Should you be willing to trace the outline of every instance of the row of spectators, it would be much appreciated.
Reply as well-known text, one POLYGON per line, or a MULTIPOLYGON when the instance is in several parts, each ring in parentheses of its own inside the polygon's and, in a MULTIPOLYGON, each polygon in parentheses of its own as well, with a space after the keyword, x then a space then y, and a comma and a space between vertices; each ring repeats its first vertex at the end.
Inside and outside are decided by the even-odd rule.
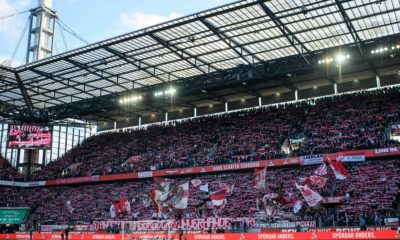
POLYGON ((62 187, 20 189, 9 187, 1 187, 0 206, 15 206, 32 208, 27 224, 58 224, 88 222, 110 219, 110 206, 122 197, 126 198, 131 204, 131 213, 117 216, 118 219, 131 220, 155 219, 159 218, 164 219, 176 218, 176 216, 192 218, 202 218, 215 216, 224 217, 255 217, 262 221, 293 220, 315 220, 320 226, 345 225, 358 225, 363 218, 369 224, 382 224, 383 218, 395 214, 398 204, 400 177, 400 160, 377 160, 360 163, 344 164, 351 176, 348 180, 335 180, 332 171, 328 169, 328 183, 321 189, 311 187, 324 197, 333 196, 344 196, 347 201, 335 207, 324 205, 314 208, 310 208, 305 201, 303 207, 297 214, 293 213, 293 199, 303 199, 299 192, 295 187, 295 182, 300 183, 300 179, 311 174, 318 166, 297 167, 273 169, 267 169, 267 182, 265 190, 259 190, 252 187, 255 174, 251 171, 236 173, 226 173, 177 178, 173 180, 178 184, 197 178, 209 186, 209 192, 202 191, 197 187, 190 186, 190 192, 188 208, 182 211, 178 211, 170 209, 164 211, 162 215, 157 215, 150 195, 155 186, 153 179, 131 182, 62 187), (227 205, 221 211, 214 211, 209 198, 211 192, 217 191, 229 186, 231 192, 227 198, 227 205), (264 212, 266 206, 265 195, 270 193, 276 193, 282 201, 275 205, 276 213, 274 217, 267 217, 264 212))
POLYGON ((282 149, 286 139, 299 134, 305 137, 299 148, 291 148, 289 155, 293 156, 336 152, 349 150, 378 148, 399 145, 399 142, 390 140, 387 129, 391 124, 400 122, 400 96, 398 88, 367 91, 312 100, 212 116, 208 116, 164 125, 150 126, 146 129, 121 131, 104 133, 90 138, 41 170, 34 173, 34 179, 51 179, 65 177, 108 174, 194 166, 280 158, 288 156, 282 149), (128 159, 134 155, 133 161, 128 159))
POLYGON ((21 175, 17 170, 15 167, 13 167, 9 161, 1 156, 0 157, 0 180, 8 180, 21 179, 22 176, 21 175))

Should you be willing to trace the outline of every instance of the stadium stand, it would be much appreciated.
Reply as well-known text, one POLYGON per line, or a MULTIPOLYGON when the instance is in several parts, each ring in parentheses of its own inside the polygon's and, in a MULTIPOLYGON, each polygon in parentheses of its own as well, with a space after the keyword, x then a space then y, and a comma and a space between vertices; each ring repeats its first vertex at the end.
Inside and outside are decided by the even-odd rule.
POLYGON ((22 176, 21 175, 16 168, 12 166, 8 160, 0 156, 0 180, 20 180, 22 176))
POLYGON ((41 170, 34 172, 34 179, 52 179, 64 177, 99 175, 160 169, 175 168, 260 160, 312 154, 329 153, 351 150, 398 146, 399 142, 390 140, 385 130, 391 124, 397 123, 400 119, 399 110, 400 97, 398 88, 392 88, 361 92, 281 105, 235 112, 229 114, 215 115, 161 125, 150 126, 146 129, 135 130, 129 129, 122 131, 104 133, 90 138, 57 160, 51 163, 41 170), (304 135, 305 141, 296 149, 291 149, 290 153, 286 153, 281 149, 286 139, 299 134, 304 135), (133 156, 134 161, 129 160, 133 156))
MULTIPOLYGON (((398 203, 398 199, 400 176, 400 160, 376 160, 359 163, 345 164, 351 178, 345 181, 334 180, 330 170, 328 170, 329 181, 324 188, 318 190, 323 197, 336 196, 346 196, 346 201, 335 208, 323 206, 316 208, 303 207, 301 211, 294 216, 293 211, 293 204, 290 199, 300 199, 300 193, 295 187, 295 182, 299 182, 301 177, 308 176, 315 170, 316 166, 274 169, 268 170, 266 190, 258 190, 252 187, 251 183, 254 178, 254 174, 251 170, 239 173, 227 173, 199 176, 195 177, 209 185, 209 192, 216 191, 225 186, 234 186, 232 192, 227 199, 227 205, 216 214, 220 217, 256 217, 261 221, 294 220, 303 220, 316 221, 320 227, 325 226, 359 226, 360 215, 364 215, 368 225, 381 225, 384 217, 394 216, 398 203), (279 208, 279 213, 273 220, 259 214, 259 209, 264 209, 263 196, 268 193, 275 193, 289 200, 279 208), (375 216, 379 217, 376 223, 375 216)), ((31 213, 27 223, 32 224, 44 224, 89 223, 95 220, 105 220, 110 219, 109 211, 110 205, 124 197, 131 202, 132 210, 132 215, 120 215, 116 219, 123 220, 151 219, 156 211, 150 199, 150 194, 155 185, 152 180, 145 181, 75 186, 70 186, 51 188, 42 188, 20 189, 8 187, 1 187, 3 193, 0 197, 0 205, 7 206, 31 207, 31 213), (68 202, 71 203, 72 210, 69 209, 68 202)), ((213 210, 207 207, 210 194, 191 186, 188 209, 178 213, 188 218, 207 217, 216 216, 213 210)), ((163 214, 162 219, 175 218, 176 210, 167 215, 163 214)), ((180 183, 193 179, 188 177, 175 179, 180 183)))

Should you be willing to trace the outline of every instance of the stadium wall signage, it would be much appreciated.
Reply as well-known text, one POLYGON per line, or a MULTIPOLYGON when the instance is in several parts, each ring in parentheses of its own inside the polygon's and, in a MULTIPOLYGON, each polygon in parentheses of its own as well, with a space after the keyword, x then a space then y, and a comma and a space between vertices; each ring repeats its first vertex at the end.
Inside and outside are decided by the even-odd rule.
MULTIPOLYGON (((197 234, 184 234, 184 239, 191 240, 209 240, 213 239, 234 240, 259 240, 282 239, 287 239, 302 240, 306 239, 321 240, 346 239, 352 240, 379 239, 400 239, 400 235, 398 231, 393 230, 391 231, 365 231, 343 232, 304 232, 284 233, 280 232, 260 233, 237 233, 215 234, 209 234, 205 233, 197 234)), ((108 240, 139 239, 179 239, 179 234, 153 234, 149 233, 147 234, 69 234, 69 240, 97 240, 99 239, 108 240)), ((30 239, 30 234, 0 234, 0 239, 12 240, 17 239, 30 239)), ((61 234, 57 233, 50 234, 42 233, 36 233, 31 236, 35 239, 61 239, 61 234)))

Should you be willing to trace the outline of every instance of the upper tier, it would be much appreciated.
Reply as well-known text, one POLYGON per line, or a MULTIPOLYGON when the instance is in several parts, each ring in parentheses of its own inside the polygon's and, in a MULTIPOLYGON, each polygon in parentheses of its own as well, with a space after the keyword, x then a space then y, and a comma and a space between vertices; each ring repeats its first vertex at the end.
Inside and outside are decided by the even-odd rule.
POLYGON ((63 177, 95 175, 129 172, 145 171, 151 168, 160 169, 229 163, 240 161, 253 161, 319 153, 329 153, 350 150, 377 148, 391 146, 398 146, 400 142, 388 140, 386 128, 400 120, 400 96, 398 88, 362 92, 282 105, 198 118, 164 125, 151 126, 146 129, 104 133, 90 138, 41 170, 34 173, 34 179, 53 179, 63 177), (291 153, 287 154, 282 151, 282 146, 289 137, 298 134, 305 135, 305 140, 297 150, 292 149, 291 153), (140 155, 139 159, 135 161, 126 161, 129 157, 140 155), (62 172, 68 168, 73 170, 63 176, 62 172), (238 159, 238 155, 249 155, 238 159))

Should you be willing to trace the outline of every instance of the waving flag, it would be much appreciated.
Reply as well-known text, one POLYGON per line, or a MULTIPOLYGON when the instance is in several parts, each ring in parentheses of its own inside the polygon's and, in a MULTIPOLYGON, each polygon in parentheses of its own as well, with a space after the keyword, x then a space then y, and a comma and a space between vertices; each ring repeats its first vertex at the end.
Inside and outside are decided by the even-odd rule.
POLYGON ((266 168, 265 168, 261 170, 259 169, 255 169, 255 173, 256 177, 254 181, 253 182, 253 187, 257 189, 265 189, 266 177, 266 168))
POLYGON ((325 163, 322 163, 320 167, 317 168, 314 172, 315 175, 323 176, 327 174, 327 170, 326 165, 325 163))
MULTIPOLYGON (((308 178, 309 182, 314 185, 318 186, 318 188, 323 188, 325 185, 327 181, 327 178, 321 176, 313 175, 309 177, 308 178)), ((307 183, 307 180, 306 181, 307 183)))
POLYGON ((294 201, 293 210, 294 214, 295 214, 301 210, 302 206, 302 201, 300 200, 296 200, 294 201))
POLYGON ((328 156, 328 162, 333 171, 335 175, 336 179, 340 180, 344 180, 348 178, 350 176, 344 167, 342 162, 340 161, 332 161, 328 156))
POLYGON ((316 192, 307 186, 297 185, 297 182, 296 184, 296 188, 299 189, 302 195, 309 206, 312 207, 316 206, 317 204, 323 200, 323 198, 316 192))
POLYGON ((208 184, 203 184, 205 185, 201 185, 199 189, 201 190, 199 191, 209 192, 209 189, 208 184))
POLYGON ((269 217, 273 217, 275 214, 276 213, 275 208, 274 206, 266 206, 265 211, 266 216, 269 217))
POLYGON ((193 187, 197 187, 201 185, 202 183, 203 182, 199 179, 197 178, 190 181, 190 183, 191 183, 193 187))
POLYGON ((124 206, 125 213, 130 214, 131 214, 131 203, 129 201, 125 201, 124 206))
POLYGON ((176 209, 186 209, 188 204, 189 194, 189 182, 185 182, 185 183, 180 185, 172 191, 174 192, 170 202, 171 202, 173 207, 176 209))
POLYGON ((111 218, 115 218, 117 213, 116 209, 114 205, 115 204, 111 204, 110 209, 110 216, 111 218))
POLYGON ((66 202, 68 210, 71 214, 74 212, 75 208, 72 207, 72 204, 70 200, 69 200, 66 202))
POLYGON ((225 189, 217 192, 213 193, 210 195, 210 199, 212 200, 213 207, 217 210, 218 210, 224 207, 226 203, 226 199, 227 193, 225 189))

